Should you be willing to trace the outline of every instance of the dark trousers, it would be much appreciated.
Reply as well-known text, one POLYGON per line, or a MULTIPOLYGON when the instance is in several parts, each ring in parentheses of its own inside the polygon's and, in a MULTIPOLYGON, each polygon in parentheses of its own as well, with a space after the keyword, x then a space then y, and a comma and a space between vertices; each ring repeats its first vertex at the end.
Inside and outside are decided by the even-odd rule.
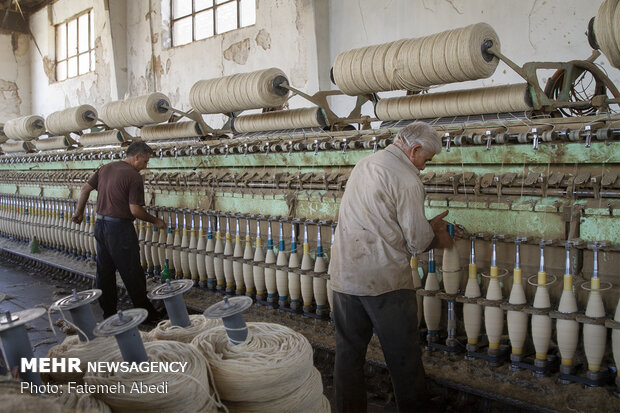
POLYGON ((118 270, 127 291, 135 307, 147 309, 150 315, 156 315, 156 310, 146 295, 146 279, 140 262, 139 245, 134 225, 130 220, 116 221, 110 221, 102 219, 97 219, 94 232, 97 243, 97 259, 96 288, 101 289, 102 293, 99 301, 104 313, 104 319, 113 315, 117 312, 117 301, 116 270, 118 270))
POLYGON ((421 358, 421 349, 418 336, 416 295, 414 290, 399 290, 376 296, 356 296, 335 292, 333 299, 336 334, 336 353, 334 373, 335 399, 336 399, 335 412, 365 412, 367 408, 366 389, 364 374, 364 366, 367 347, 374 330, 380 341, 391 379, 397 406, 399 411, 422 411, 425 407, 428 395, 426 389, 424 369, 421 358))

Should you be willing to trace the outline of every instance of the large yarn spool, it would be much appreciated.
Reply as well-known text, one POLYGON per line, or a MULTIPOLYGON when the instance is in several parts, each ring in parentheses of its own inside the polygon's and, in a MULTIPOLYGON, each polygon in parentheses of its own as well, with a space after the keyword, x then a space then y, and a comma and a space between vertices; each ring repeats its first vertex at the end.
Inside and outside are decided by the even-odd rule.
POLYGON ((80 106, 68 108, 61 111, 54 112, 47 117, 44 124, 49 132, 54 135, 63 135, 72 132, 76 132, 93 127, 96 123, 97 119, 97 112, 95 108, 90 105, 80 105, 80 106))
POLYGON ((112 145, 117 145, 124 141, 122 132, 116 129, 108 130, 109 131, 98 132, 87 134, 82 135, 79 140, 80 144, 85 147, 97 146, 112 145))
POLYGON ((436 118, 452 116, 459 116, 494 113, 526 111, 531 109, 532 105, 527 83, 486 88, 453 91, 383 99, 379 100, 375 107, 377 117, 382 121, 409 119, 436 118))
POLYGON ((233 119, 232 127, 234 131, 242 133, 264 131, 321 127, 327 125, 326 116, 323 110, 318 108, 306 108, 287 110, 240 116, 233 119))
POLYGON ((34 146, 29 142, 20 142, 10 141, 0 145, 2 152, 8 153, 25 152, 29 152, 33 150, 34 146))
POLYGON ((349 95, 354 95, 402 89, 411 90, 423 90, 430 86, 489 77, 496 69, 499 59, 485 52, 486 47, 492 45, 499 49, 500 43, 497 35, 491 26, 485 23, 479 23, 469 26, 415 39, 401 40, 389 43, 350 50, 339 54, 334 61, 333 72, 334 81, 341 91, 349 95))
POLYGON ((278 85, 288 81, 281 69, 273 68, 200 81, 193 85, 190 91, 190 104, 197 112, 208 114, 236 112, 241 110, 279 107, 286 102, 289 90, 278 85))
MULTIPOLYGON (((230 345, 224 326, 208 330, 197 336, 192 342, 205 355, 213 372, 213 378, 220 396, 224 401, 254 403, 272 401, 283 398, 298 389, 306 382, 313 369, 313 353, 311 345, 304 336, 287 327, 276 324, 255 322, 246 324, 249 330, 249 339, 244 343, 237 345, 230 345)), ((288 409, 278 409, 278 411, 293 411, 293 405, 288 409)))
POLYGON ((154 124, 168 121, 172 113, 170 106, 170 99, 165 95, 158 92, 119 101, 109 102, 103 106, 101 112, 101 117, 108 127, 116 128, 130 126, 140 127, 149 124, 154 124))
POLYGON ((606 0, 601 4, 594 22, 594 31, 598 45, 613 66, 620 69, 620 4, 619 0, 606 0))
MULTIPOLYGON (((85 372, 87 371, 87 362, 105 361, 112 351, 117 348, 117 342, 113 336, 107 337, 100 337, 88 342, 81 342, 76 334, 65 338, 61 344, 51 347, 46 357, 51 358, 58 358, 75 357, 80 359, 80 368, 83 372, 49 372, 47 376, 43 376, 44 379, 58 383, 66 383, 70 381, 81 382, 85 372)), ((148 333, 141 333, 143 341, 151 341, 148 333)))
POLYGON ((141 128, 140 134, 142 139, 146 141, 165 140, 167 139, 180 138, 199 137, 204 135, 203 129, 199 123, 194 121, 188 121, 184 122, 180 122, 158 125, 148 125, 141 128))
POLYGON ((48 413, 72 413, 76 411, 65 406, 55 398, 43 397, 34 394, 30 394, 21 390, 21 381, 9 378, 11 376, 0 376, 0 401, 1 411, 4 413, 43 412, 48 413))
POLYGON ((68 139, 64 136, 56 136, 48 138, 44 139, 38 140, 33 141, 35 148, 41 151, 45 150, 64 149, 72 145, 71 144, 68 139))
MULTIPOLYGON (((172 413, 181 412, 200 412, 215 411, 220 404, 214 395, 212 388, 213 384, 209 376, 209 366, 205 358, 198 349, 189 344, 172 341, 145 342, 145 348, 150 362, 181 362, 186 366, 184 373, 145 372, 122 372, 110 373, 106 372, 88 373, 84 376, 84 383, 98 385, 112 385, 120 382, 129 390, 134 382, 142 382, 145 386, 159 385, 163 382, 167 382, 168 392, 160 394, 154 393, 132 393, 128 391, 115 393, 101 393, 96 396, 110 406, 115 412, 148 413, 155 411, 172 413)), ((109 362, 119 362, 123 360, 119 351, 114 351, 105 360, 109 362)))
POLYGON ((4 126, 4 133, 9 139, 18 140, 29 141, 34 139, 45 133, 45 125, 44 120, 41 116, 31 115, 7 121, 4 126))
POLYGON ((154 340, 161 340, 178 341, 186 343, 190 343, 197 335, 211 328, 223 325, 220 319, 208 319, 200 314, 197 315, 190 315, 190 325, 186 327, 173 326, 169 320, 162 320, 149 334, 150 338, 154 340))

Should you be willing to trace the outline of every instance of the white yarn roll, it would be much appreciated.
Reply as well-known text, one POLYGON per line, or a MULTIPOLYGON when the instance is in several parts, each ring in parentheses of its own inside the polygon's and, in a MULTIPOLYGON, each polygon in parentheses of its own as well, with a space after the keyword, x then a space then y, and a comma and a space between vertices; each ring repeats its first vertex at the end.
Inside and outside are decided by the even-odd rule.
POLYGON ((431 118, 471 115, 491 113, 513 112, 531 110, 531 103, 527 98, 528 84, 515 84, 486 88, 463 90, 382 99, 375 105, 375 111, 378 118, 383 121, 392 120, 431 118))
POLYGON ((603 52, 613 66, 620 69, 620 0, 606 0, 601 4, 594 22, 594 30, 597 42, 603 52))
POLYGON ((33 141, 34 146, 41 151, 45 150, 62 149, 69 147, 70 145, 69 141, 63 136, 54 136, 56 137, 51 137, 39 140, 33 141))
POLYGON ((161 140, 177 138, 199 137, 204 135, 202 128, 198 122, 192 121, 187 121, 185 122, 179 122, 157 125, 150 125, 142 127, 140 133, 143 140, 148 141, 161 140))
POLYGON ((60 385, 59 393, 51 395, 56 396, 56 400, 61 404, 68 408, 81 413, 112 413, 111 408, 104 402, 98 399, 93 395, 89 393, 81 394, 75 391, 76 390, 69 392, 65 385, 60 385))
MULTIPOLYGON (((185 373, 153 373, 120 372, 112 373, 105 372, 87 373, 84 377, 85 383, 93 385, 114 385, 118 383, 124 384, 127 391, 116 393, 97 393, 97 397, 109 405, 115 412, 150 413, 155 411, 167 413, 188 412, 211 412, 221 405, 214 395, 212 379, 209 374, 209 366, 205 358, 200 351, 190 344, 173 341, 156 341, 144 343, 146 351, 150 362, 179 362, 186 365, 185 373), (142 382, 145 386, 158 385, 167 382, 168 392, 164 394, 150 393, 133 393, 129 391, 135 382, 142 382)), ((112 362, 118 362, 123 361, 120 351, 116 350, 107 357, 105 361, 112 362)))
POLYGON ((249 109, 270 108, 281 106, 287 101, 288 91, 281 96, 273 85, 275 78, 281 77, 288 82, 285 75, 280 69, 271 68, 253 72, 239 74, 213 79, 199 81, 193 85, 190 91, 190 104, 197 112, 207 114, 226 113, 249 109))
POLYGON ((320 372, 316 368, 312 367, 310 373, 300 387, 289 394, 279 398, 262 402, 227 402, 225 403, 228 408, 230 413, 236 412, 241 413, 261 413, 284 412, 331 412, 329 402, 323 395, 323 389, 320 372))
POLYGON ((98 132, 87 134, 82 135, 79 140, 80 144, 85 147, 95 146, 112 145, 117 145, 124 141, 122 132, 116 129, 108 130, 109 131, 98 132))
POLYGON ((0 145, 2 152, 8 153, 23 152, 27 152, 33 150, 33 145, 28 142, 17 142, 11 141, 0 145))
POLYGON ((96 123, 98 115, 96 109, 90 105, 80 105, 80 106, 68 108, 61 111, 54 112, 47 117, 44 124, 49 132, 54 135, 63 135, 72 132, 76 132, 93 127, 96 123))
POLYGON ((250 338, 244 343, 236 346, 230 345, 224 326, 210 329, 197 336, 192 342, 204 354, 212 368, 214 381, 221 398, 228 401, 239 402, 266 402, 284 397, 297 389, 307 380, 313 365, 313 353, 311 345, 304 336, 287 327, 276 324, 255 322, 247 324, 250 338))
POLYGON ((158 92, 119 101, 109 102, 103 106, 101 112, 101 118, 110 128, 116 128, 130 126, 140 127, 144 125, 160 123, 168 121, 172 113, 170 109, 170 99, 165 95, 158 92), (161 102, 168 107, 166 110, 159 111, 161 102))
POLYGON ((489 61, 485 60, 481 48, 485 41, 490 40, 499 49, 500 43, 497 35, 491 26, 485 23, 480 23, 416 39, 401 40, 389 43, 341 52, 336 58, 333 67, 333 78, 340 90, 349 95, 355 95, 400 89, 413 90, 422 90, 434 85, 478 79, 488 77, 494 72, 500 60, 494 57, 489 61))
POLYGON ((162 320, 148 335, 154 340, 164 340, 177 341, 189 343, 199 334, 213 327, 221 326, 222 324, 221 320, 217 319, 208 319, 200 314, 196 315, 190 315, 190 326, 186 327, 172 326, 170 320, 162 320))
POLYGON ((4 126, 4 133, 9 139, 28 141, 32 140, 45 133, 45 125, 44 120, 41 116, 31 115, 7 121, 4 126))
POLYGON ((317 127, 321 127, 326 125, 325 117, 321 108, 303 108, 297 109, 269 112, 259 114, 245 115, 234 118, 233 123, 233 129, 240 133, 263 131, 317 127))

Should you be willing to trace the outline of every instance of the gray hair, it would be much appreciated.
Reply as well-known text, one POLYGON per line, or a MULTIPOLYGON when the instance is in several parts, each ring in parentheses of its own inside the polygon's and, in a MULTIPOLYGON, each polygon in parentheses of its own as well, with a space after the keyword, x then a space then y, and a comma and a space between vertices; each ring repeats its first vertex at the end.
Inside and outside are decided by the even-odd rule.
POLYGON ((408 149, 416 145, 421 145, 423 150, 428 153, 440 154, 442 147, 440 135, 436 132, 434 128, 426 123, 417 121, 411 123, 399 131, 394 139, 394 143, 404 149, 408 149))

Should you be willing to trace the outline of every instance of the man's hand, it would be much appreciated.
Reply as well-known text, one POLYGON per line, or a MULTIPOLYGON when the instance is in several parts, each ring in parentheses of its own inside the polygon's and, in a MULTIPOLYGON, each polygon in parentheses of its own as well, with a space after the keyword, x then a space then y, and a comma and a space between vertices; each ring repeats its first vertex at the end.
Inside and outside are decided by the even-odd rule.
POLYGON ((153 225, 157 228, 161 230, 164 229, 166 229, 166 223, 160 218, 156 217, 154 223, 153 221, 153 225))
POLYGON ((71 218, 71 221, 77 224, 81 224, 83 220, 84 216, 84 211, 75 211, 71 218))
POLYGON ((444 221, 443 218, 447 216, 449 212, 448 210, 447 210, 442 213, 436 216, 429 221, 430 224, 433 229, 433 230, 436 234, 438 230, 442 228, 445 230, 447 226, 448 222, 444 221))

